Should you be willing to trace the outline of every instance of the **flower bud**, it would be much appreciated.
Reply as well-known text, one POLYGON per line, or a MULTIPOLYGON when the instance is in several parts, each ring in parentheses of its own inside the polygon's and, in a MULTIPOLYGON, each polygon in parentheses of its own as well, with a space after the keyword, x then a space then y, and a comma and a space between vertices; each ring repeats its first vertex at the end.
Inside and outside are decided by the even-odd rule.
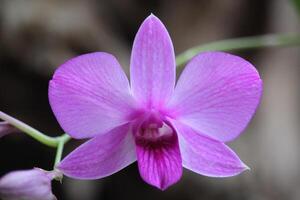
POLYGON ((17 129, 9 124, 9 123, 2 121, 0 123, 0 138, 8 134, 15 132, 17 132, 17 129))
POLYGON ((7 174, 3 176, 0 180, 0 199, 7 200, 56 200, 56 198, 52 192, 51 183, 52 179, 56 177, 56 172, 50 172, 37 168, 29 170, 24 170, 14 171, 7 174))

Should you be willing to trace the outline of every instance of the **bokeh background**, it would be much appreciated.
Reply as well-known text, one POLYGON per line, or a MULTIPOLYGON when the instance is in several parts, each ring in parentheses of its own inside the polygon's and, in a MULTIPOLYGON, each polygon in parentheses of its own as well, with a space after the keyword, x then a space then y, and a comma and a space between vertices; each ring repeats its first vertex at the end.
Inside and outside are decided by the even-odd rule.
MULTIPOLYGON (((141 22, 151 13, 157 15, 166 25, 172 38, 177 54, 193 46, 221 39, 270 33, 300 32, 300 16, 292 2, 287 0, 185 0, 155 0, 149 1, 127 0, 81 0, 0 0, 0 110, 20 119, 40 130, 53 136, 63 133, 55 119, 48 102, 48 82, 57 66, 70 58, 80 54, 96 51, 105 51, 114 54, 127 72, 132 42, 141 22)), ((300 62, 300 47, 290 48, 276 48, 234 52, 253 63, 260 72, 264 83, 264 93, 261 105, 245 133, 235 141, 229 144, 252 169, 236 177, 220 179, 201 176, 185 170, 181 181, 164 192, 159 191, 143 182, 139 176, 136 163, 111 176, 97 181, 80 181, 64 178, 63 183, 53 182, 53 189, 58 199, 79 200, 151 199, 194 200, 205 199, 240 200, 289 199, 296 200, 300 199, 300 62)), ((0 175, 12 170, 31 168, 35 166, 50 170, 54 161, 55 150, 44 146, 21 133, 17 133, 0 139, 0 175)), ((72 141, 66 145, 66 154, 84 141, 72 141)))

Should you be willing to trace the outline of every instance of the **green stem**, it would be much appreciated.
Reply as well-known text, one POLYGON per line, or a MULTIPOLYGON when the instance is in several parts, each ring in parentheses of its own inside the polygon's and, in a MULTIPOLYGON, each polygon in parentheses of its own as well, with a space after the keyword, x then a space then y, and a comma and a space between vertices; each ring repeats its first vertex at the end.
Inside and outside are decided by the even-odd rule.
POLYGON ((55 157, 54 168, 56 167, 61 160, 64 146, 66 142, 67 143, 70 139, 70 137, 69 136, 65 134, 66 135, 62 135, 60 138, 57 148, 56 156, 55 157))
POLYGON ((176 61, 177 67, 181 66, 193 57, 199 53, 205 51, 227 51, 247 49, 261 48, 268 47, 285 46, 300 45, 300 34, 269 34, 271 35, 254 36, 250 37, 246 37, 217 41, 210 43, 196 46, 187 50, 180 54, 176 57, 176 61))
POLYGON ((0 112, 0 119, 1 119, 7 122, 18 129, 30 136, 36 140, 50 147, 54 147, 54 148, 58 147, 60 143, 63 143, 63 145, 70 140, 70 136, 69 136, 66 134, 56 137, 52 137, 48 136, 41 132, 28 125, 21 121, 12 117, 1 111, 0 112))
POLYGON ((63 149, 64 147, 64 143, 63 142, 59 142, 59 144, 58 144, 55 158, 54 167, 55 168, 60 161, 61 161, 63 149))
POLYGON ((51 137, 46 135, 30 126, 21 121, 10 116, 1 111, 0 112, 0 119, 1 119, 8 122, 8 123, 17 128, 28 135, 40 142, 48 146, 53 147, 57 147, 59 141, 59 137, 51 137))
POLYGON ((30 126, 26 124, 21 121, 14 118, 8 115, 1 111, 0 112, 0 119, 1 119, 7 122, 13 126, 17 128, 43 144, 44 144, 51 147, 57 148, 54 165, 54 169, 56 166, 60 161, 62 157, 63 149, 65 144, 71 139, 69 135, 65 134, 62 135, 57 137, 51 137, 44 134, 30 126))

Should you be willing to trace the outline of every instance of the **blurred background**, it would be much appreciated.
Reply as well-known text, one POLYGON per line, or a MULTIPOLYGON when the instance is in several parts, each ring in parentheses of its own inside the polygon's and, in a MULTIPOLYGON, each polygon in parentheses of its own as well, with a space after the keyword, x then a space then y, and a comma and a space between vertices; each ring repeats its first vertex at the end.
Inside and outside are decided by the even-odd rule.
MULTIPOLYGON (((210 0, 175 0, 171 1, 163 0, 142 1, 134 0, 81 0, 0 0, 0 110, 9 114, 52 136, 59 135, 63 132, 56 121, 48 103, 48 83, 55 69, 66 60, 80 54, 97 51, 110 52, 116 56, 124 68, 128 72, 130 54, 132 42, 141 22, 151 13, 157 15, 166 25, 173 40, 175 50, 177 54, 193 46, 221 39, 270 33, 300 32, 300 16, 292 1, 284 0, 210 0)), ((234 52, 253 63, 260 72, 264 83, 264 93, 261 105, 245 133, 235 141, 229 144, 252 170, 235 177, 220 179, 204 177, 185 170, 181 181, 164 192, 159 191, 143 182, 139 176, 136 163, 111 176, 97 181, 80 181, 64 178, 62 185, 55 181, 52 188, 58 199, 76 200, 155 199, 189 200, 212 199, 232 200, 239 199, 254 200, 273 199, 300 199, 300 58, 300 47, 288 47, 234 52)), ((51 170, 56 150, 44 146, 24 135, 17 133, 0 139, 0 175, 13 170, 31 168, 35 166, 51 170)), ((72 141, 66 145, 66 154, 84 141, 72 141)))

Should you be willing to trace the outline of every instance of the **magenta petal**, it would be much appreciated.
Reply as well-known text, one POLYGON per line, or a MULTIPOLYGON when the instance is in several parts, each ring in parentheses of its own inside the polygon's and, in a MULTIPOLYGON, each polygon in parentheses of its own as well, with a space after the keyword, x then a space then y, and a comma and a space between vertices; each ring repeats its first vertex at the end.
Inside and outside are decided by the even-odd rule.
POLYGON ((223 142, 231 140, 239 135, 247 125, 253 115, 260 100, 262 89, 262 81, 253 65, 241 58, 230 54, 219 52, 206 52, 198 55, 190 61, 181 75, 175 89, 174 95, 170 103, 169 108, 173 111, 172 115, 182 122, 192 127, 202 133, 223 142))
POLYGON ((97 134, 105 133, 111 129, 128 122, 130 119, 132 112, 133 99, 130 94, 129 82, 126 76, 118 62, 111 54, 100 53, 92 53, 79 56, 68 61, 57 69, 49 86, 49 100, 53 111, 58 121, 63 129, 74 138, 86 138, 95 136, 97 134))
POLYGON ((173 134, 172 138, 168 138, 167 140, 162 139, 159 141, 154 142, 136 141, 136 145, 138 165, 140 174, 144 181, 162 190, 166 189, 171 185, 177 182, 181 178, 182 172, 182 162, 178 142, 177 136, 173 134))
POLYGON ((103 135, 99 135, 91 139, 77 148, 62 160, 58 167, 58 169, 62 171, 67 176, 79 179, 95 179, 104 177, 112 174, 124 168, 136 160, 135 147, 134 141, 131 133, 129 133, 129 128, 127 124, 122 126, 118 127, 103 135))
POLYGON ((179 123, 181 122, 172 121, 172 123, 177 131, 178 131, 179 143, 183 162, 183 166, 188 169, 195 172, 206 176, 217 177, 227 177, 236 175, 242 172, 248 168, 230 148, 223 143, 209 138, 206 136, 200 134, 191 128, 186 125, 179 123))
POLYGON ((140 103, 146 107, 157 108, 164 104, 169 98, 173 92, 175 83, 175 60, 173 44, 166 29, 160 20, 153 15, 150 15, 142 24, 135 38, 132 51, 131 58, 130 74, 131 78, 131 86, 133 94, 140 103))

